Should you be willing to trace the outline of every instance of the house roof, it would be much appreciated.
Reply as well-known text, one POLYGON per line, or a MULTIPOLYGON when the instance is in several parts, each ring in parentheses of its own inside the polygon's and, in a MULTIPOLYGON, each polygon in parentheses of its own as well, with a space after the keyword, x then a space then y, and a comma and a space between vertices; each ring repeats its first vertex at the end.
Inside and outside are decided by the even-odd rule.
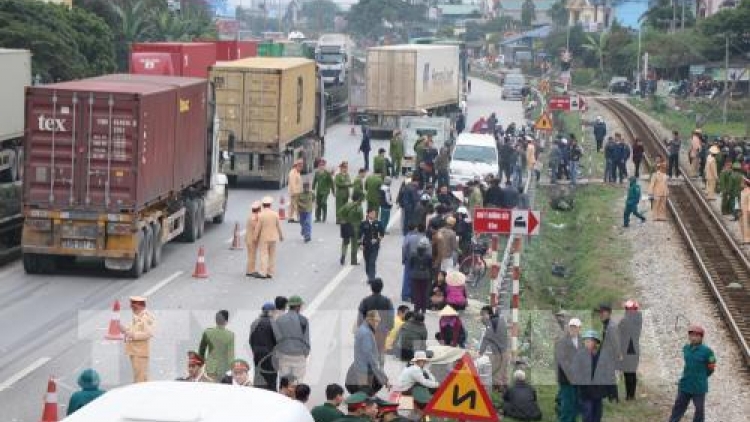
POLYGON ((504 39, 499 45, 508 45, 513 44, 523 39, 528 38, 546 38, 551 33, 552 29, 551 25, 546 25, 535 29, 504 39))
POLYGON ((463 4, 444 4, 438 6, 441 11, 441 16, 464 16, 476 14, 480 14, 481 10, 479 5, 463 4))

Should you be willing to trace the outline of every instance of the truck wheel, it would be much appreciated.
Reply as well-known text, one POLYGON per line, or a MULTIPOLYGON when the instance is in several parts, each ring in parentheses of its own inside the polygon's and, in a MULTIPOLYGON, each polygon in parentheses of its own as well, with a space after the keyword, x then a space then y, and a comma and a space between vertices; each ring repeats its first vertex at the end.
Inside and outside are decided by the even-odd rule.
POLYGON ((197 205, 196 207, 197 223, 197 237, 198 239, 202 238, 205 231, 205 210, 204 206, 205 204, 202 199, 196 199, 195 201, 197 205))
POLYGON ((156 268, 160 264, 162 260, 162 250, 163 244, 161 238, 161 226, 159 222, 156 222, 152 224, 153 240, 152 256, 151 260, 152 268, 156 268))
POLYGON ((153 259, 153 249, 154 245, 153 232, 150 225, 146 225, 143 230, 144 234, 144 240, 143 259, 144 263, 143 272, 148 272, 152 267, 153 259))
POLYGON ((133 278, 138 278, 142 275, 144 271, 145 261, 144 257, 145 247, 145 238, 143 232, 138 232, 138 245, 136 255, 134 258, 132 268, 126 272, 127 276, 133 278))
POLYGON ((238 176, 236 175, 227 175, 228 183, 229 187, 236 187, 238 179, 238 176))
POLYGON ((198 236, 197 217, 197 213, 196 200, 188 199, 185 204, 186 212, 184 218, 185 223, 183 232, 181 236, 181 240, 185 242, 192 243, 196 241, 198 236))
POLYGON ((23 265, 24 269, 27 274, 39 274, 40 272, 38 258, 37 254, 31 254, 23 253, 23 265))

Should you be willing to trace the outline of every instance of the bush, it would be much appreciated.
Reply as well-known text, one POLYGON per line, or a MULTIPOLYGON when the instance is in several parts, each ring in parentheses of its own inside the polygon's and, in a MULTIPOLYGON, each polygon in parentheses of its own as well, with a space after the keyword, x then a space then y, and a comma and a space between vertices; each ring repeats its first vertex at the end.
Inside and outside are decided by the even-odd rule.
POLYGON ((596 69, 586 68, 579 69, 575 69, 571 71, 572 77, 572 82, 574 86, 589 86, 593 84, 596 79, 598 71, 596 69))

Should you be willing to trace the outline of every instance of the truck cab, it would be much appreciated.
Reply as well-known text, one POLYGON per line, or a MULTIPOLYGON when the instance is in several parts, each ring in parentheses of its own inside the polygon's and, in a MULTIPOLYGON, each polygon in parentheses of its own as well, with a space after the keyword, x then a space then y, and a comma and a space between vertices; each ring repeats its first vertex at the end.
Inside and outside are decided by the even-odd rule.
POLYGON ((401 132, 404 143, 404 157, 402 167, 404 173, 414 171, 415 164, 414 147, 420 137, 429 135, 433 138, 434 145, 437 149, 446 146, 450 148, 453 142, 451 119, 447 117, 434 117, 406 116, 401 118, 399 128, 401 132))
POLYGON ((319 66, 320 71, 324 84, 329 85, 343 85, 346 81, 349 66, 351 50, 349 38, 345 35, 341 34, 324 34, 319 38, 315 51, 315 59, 319 66))

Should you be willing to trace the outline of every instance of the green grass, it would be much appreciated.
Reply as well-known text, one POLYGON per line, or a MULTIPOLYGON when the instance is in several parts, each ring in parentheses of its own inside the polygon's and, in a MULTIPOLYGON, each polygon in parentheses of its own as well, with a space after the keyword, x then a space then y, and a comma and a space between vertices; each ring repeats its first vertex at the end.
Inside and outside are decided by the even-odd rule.
POLYGON ((721 123, 721 112, 717 111, 716 104, 705 101, 685 102, 679 111, 668 106, 665 99, 647 99, 631 98, 627 100, 638 109, 645 112, 658 120, 666 128, 670 130, 678 130, 683 137, 687 137, 696 127, 695 114, 703 115, 706 121, 702 126, 704 133, 711 138, 718 136, 747 136, 747 116, 742 105, 735 110, 729 110, 727 124, 721 123))
MULTIPOLYGON (((611 207, 625 194, 622 187, 604 185, 587 185, 578 187, 573 210, 566 212, 554 211, 549 205, 549 192, 542 187, 536 191, 535 208, 542 212, 543 220, 541 235, 526 242, 522 253, 521 302, 521 352, 530 362, 529 378, 538 391, 539 401, 545 421, 556 421, 554 398, 558 388, 555 379, 553 350, 555 338, 562 332, 551 314, 561 309, 583 320, 584 327, 600 330, 601 326, 592 311, 601 302, 618 303, 633 290, 628 264, 632 254, 628 244, 622 240, 620 233, 621 219, 620 211, 611 207), (568 271, 564 279, 550 274, 553 261, 564 265, 568 271)), ((604 421, 638 421, 663 420, 666 416, 664 406, 655 405, 650 399, 641 399, 634 403, 606 404, 604 421)), ((656 395, 657 388, 640 385, 640 392, 649 396, 656 395)), ((620 395, 624 397, 624 386, 620 386, 620 395)))

